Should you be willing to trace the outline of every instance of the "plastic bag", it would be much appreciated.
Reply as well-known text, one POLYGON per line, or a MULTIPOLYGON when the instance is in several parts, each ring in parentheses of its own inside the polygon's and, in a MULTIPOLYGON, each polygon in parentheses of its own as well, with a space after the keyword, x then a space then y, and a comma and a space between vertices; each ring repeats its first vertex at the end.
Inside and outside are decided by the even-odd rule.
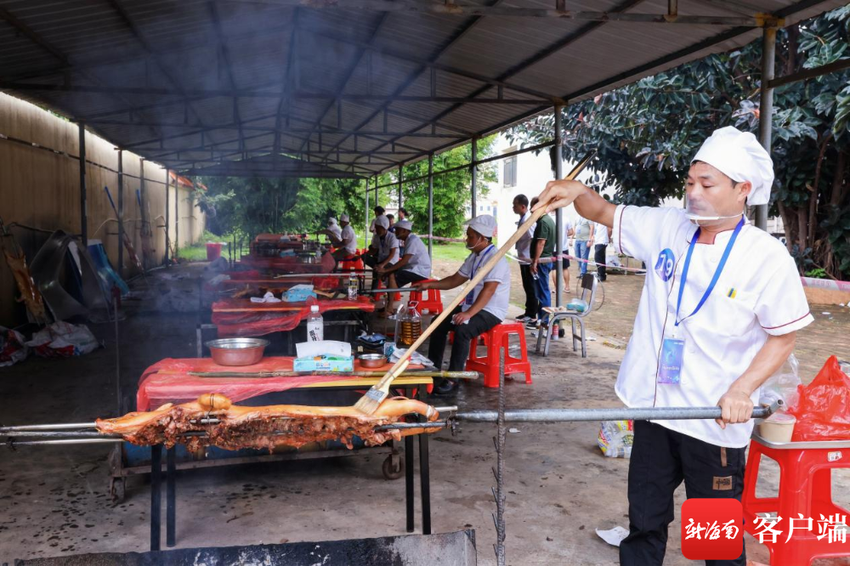
POLYGON ((85 325, 76 325, 65 322, 56 322, 34 334, 32 338, 26 345, 32 348, 37 355, 43 357, 68 357, 86 354, 101 346, 97 339, 85 325))
POLYGON ((831 356, 812 382, 808 386, 799 385, 799 401, 796 408, 787 412, 795 416, 797 420, 792 439, 794 441, 850 440, 850 378, 841 370, 837 356, 831 356))
POLYGON ((630 458, 633 442, 634 435, 633 428, 633 421, 630 420, 626 421, 602 421, 597 441, 600 448, 606 457, 617 457, 630 458))
POLYGON ((24 360, 28 354, 28 349, 25 343, 24 337, 17 331, 0 326, 0 367, 9 366, 24 360))
POLYGON ((573 310, 579 312, 583 312, 587 310, 589 305, 585 300, 578 298, 573 298, 568 302, 566 306, 568 310, 573 310))
POLYGON ((787 411, 796 407, 799 400, 799 387, 802 383, 798 374, 798 362, 793 352, 786 361, 762 386, 760 391, 759 404, 771 404, 775 401, 780 399, 784 402, 787 411))

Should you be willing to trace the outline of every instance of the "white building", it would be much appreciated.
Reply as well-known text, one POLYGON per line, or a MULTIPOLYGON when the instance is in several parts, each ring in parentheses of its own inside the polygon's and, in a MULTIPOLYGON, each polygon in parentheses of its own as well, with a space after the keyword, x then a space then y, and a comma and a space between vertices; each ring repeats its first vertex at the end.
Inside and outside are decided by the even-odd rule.
MULTIPOLYGON (((513 199, 520 194, 524 194, 530 200, 541 193, 548 182, 554 179, 550 158, 549 150, 545 149, 541 153, 528 152, 496 161, 498 181, 489 187, 488 200, 496 204, 487 203, 495 208, 496 212, 481 212, 483 202, 478 205, 479 213, 490 213, 497 217, 498 233, 502 239, 509 237, 517 228, 518 217, 512 210, 513 199)), ((496 154, 507 154, 522 148, 517 145, 511 145, 503 134, 499 134, 495 146, 496 154)), ((564 218, 574 221, 579 217, 572 205, 564 209, 564 218)), ((592 171, 586 170, 579 175, 578 180, 587 181, 592 175, 592 171)), ((570 171, 574 164, 564 163, 563 170, 565 174, 570 171)))

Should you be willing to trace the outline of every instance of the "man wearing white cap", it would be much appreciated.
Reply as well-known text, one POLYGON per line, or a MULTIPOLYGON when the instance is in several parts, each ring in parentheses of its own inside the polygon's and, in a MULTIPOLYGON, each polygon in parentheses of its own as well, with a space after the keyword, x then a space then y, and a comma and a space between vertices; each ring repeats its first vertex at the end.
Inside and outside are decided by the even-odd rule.
POLYGON ((336 218, 330 217, 328 220, 327 230, 335 235, 339 239, 341 236, 341 229, 337 222, 336 218))
MULTIPOLYGON (((454 331, 454 339, 448 371, 462 371, 469 355, 471 340, 503 321, 507 313, 510 291, 510 270, 507 262, 503 257, 475 288, 466 296, 464 301, 435 329, 430 338, 428 357, 438 368, 442 367, 443 357, 449 331, 454 331)), ((498 250, 491 242, 496 228, 496 219, 491 215, 480 215, 467 222, 466 248, 472 252, 455 274, 438 281, 414 283, 418 288, 448 290, 460 286, 473 277, 498 250)), ((458 380, 444 380, 436 384, 435 391, 439 396, 453 393, 458 387, 458 380)))
MULTIPOLYGON (((574 203, 579 215, 613 229, 612 242, 618 251, 644 261, 651 268, 647 273, 633 332, 617 380, 616 393, 628 407, 691 407, 719 405, 723 417, 716 422, 700 420, 636 421, 629 473, 630 534, 620 544, 620 562, 624 565, 662 565, 665 552, 668 525, 674 518, 673 492, 684 479, 688 498, 741 498, 745 453, 754 426, 750 418, 762 384, 783 364, 794 348, 796 331, 813 322, 794 261, 780 242, 747 222, 744 206, 768 204, 774 176, 772 160, 753 135, 728 126, 712 133, 692 160, 687 179, 687 209, 615 206, 578 181, 551 181, 540 197, 540 206, 552 209, 574 203)), ((710 562, 715 565, 745 565, 744 553, 736 560, 710 562)))
POLYGON ((384 215, 380 215, 375 218, 375 233, 372 238, 370 245, 369 251, 362 256, 365 264, 375 269, 376 273, 375 277, 373 277, 372 288, 376 288, 378 283, 380 271, 388 264, 394 263, 398 261, 399 253, 399 242, 395 235, 389 231, 390 224, 388 218, 384 215))
POLYGON ((336 249, 333 253, 334 258, 338 261, 351 258, 357 253, 356 242, 356 235, 353 229, 350 225, 350 219, 348 214, 342 214, 340 217, 340 223, 342 227, 338 234, 330 228, 321 232, 327 236, 336 249))
POLYGON ((426 246, 418 236, 412 233, 412 223, 407 220, 402 220, 394 224, 396 237, 403 243, 403 249, 400 253, 402 257, 396 263, 386 265, 378 274, 389 276, 388 288, 399 288, 411 283, 421 281, 430 277, 431 267, 431 260, 426 246))

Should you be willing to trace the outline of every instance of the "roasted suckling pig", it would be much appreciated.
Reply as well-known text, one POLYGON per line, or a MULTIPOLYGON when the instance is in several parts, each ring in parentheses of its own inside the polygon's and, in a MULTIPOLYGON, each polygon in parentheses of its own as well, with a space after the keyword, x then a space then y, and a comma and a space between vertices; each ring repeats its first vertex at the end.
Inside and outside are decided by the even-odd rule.
POLYGON ((419 401, 403 398, 396 398, 385 400, 374 415, 366 415, 352 407, 320 407, 296 405, 276 405, 257 407, 232 405, 231 400, 219 393, 203 394, 197 401, 177 405, 167 404, 149 412, 133 412, 118 418, 96 420, 97 429, 104 434, 120 434, 125 440, 138 445, 153 445, 162 443, 169 447, 178 443, 185 444, 191 451, 211 445, 232 451, 244 448, 273 449, 279 446, 300 447, 311 442, 339 440, 351 450, 353 437, 360 437, 369 447, 412 434, 436 432, 438 428, 419 428, 399 430, 375 430, 380 426, 398 422, 404 415, 413 414, 423 415, 431 423, 440 416, 435 408, 419 401))

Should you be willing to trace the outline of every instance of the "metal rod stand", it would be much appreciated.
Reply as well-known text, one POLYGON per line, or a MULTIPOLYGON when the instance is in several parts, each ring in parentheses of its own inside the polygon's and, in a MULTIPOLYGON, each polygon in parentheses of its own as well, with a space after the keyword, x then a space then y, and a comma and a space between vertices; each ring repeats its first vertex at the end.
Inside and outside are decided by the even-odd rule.
POLYGON ((151 489, 150 548, 151 552, 160 550, 161 521, 161 466, 162 444, 151 446, 151 489))
POLYGON ((494 520, 497 534, 497 539, 494 548, 497 560, 497 566, 505 566, 506 562, 505 547, 506 529, 504 513, 506 496, 504 490, 504 453, 506 441, 505 416, 505 353, 502 349, 500 356, 499 391, 497 425, 497 435, 494 439, 497 453, 497 465, 494 473, 497 483, 496 490, 494 494, 497 510, 494 520))
POLYGON ((166 501, 166 544, 169 548, 175 546, 176 530, 176 445, 166 450, 166 501))

